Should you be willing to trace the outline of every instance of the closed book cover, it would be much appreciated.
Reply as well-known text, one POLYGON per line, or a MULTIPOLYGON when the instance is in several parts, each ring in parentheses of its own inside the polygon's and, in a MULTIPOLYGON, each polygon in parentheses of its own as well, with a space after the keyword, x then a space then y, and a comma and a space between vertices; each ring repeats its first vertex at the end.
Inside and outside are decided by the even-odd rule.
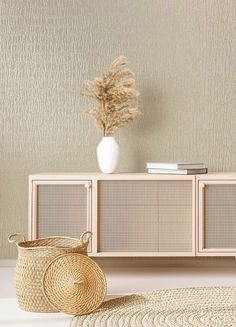
POLYGON ((165 163, 151 162, 147 162, 147 169, 183 169, 202 169, 206 168, 205 164, 203 163, 165 163))
POLYGON ((203 174, 207 173, 207 169, 205 168, 201 169, 183 169, 179 170, 169 169, 148 169, 148 173, 153 174, 175 174, 184 175, 199 174, 203 174))

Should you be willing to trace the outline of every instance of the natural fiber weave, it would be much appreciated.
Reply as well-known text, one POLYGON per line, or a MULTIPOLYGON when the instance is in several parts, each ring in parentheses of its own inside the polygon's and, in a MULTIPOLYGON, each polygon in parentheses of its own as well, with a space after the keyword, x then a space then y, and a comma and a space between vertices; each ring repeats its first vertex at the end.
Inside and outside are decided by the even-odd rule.
POLYGON ((7 239, 12 243, 16 243, 18 250, 18 257, 15 274, 15 279, 16 295, 21 309, 26 311, 35 312, 56 312, 57 310, 49 304, 42 291, 42 280, 44 272, 49 262, 57 256, 68 253, 78 253, 86 255, 89 240, 84 240, 84 237, 88 232, 81 234, 80 240, 66 237, 51 237, 33 240, 34 241, 25 241, 23 236, 18 234, 13 234, 7 239), (22 240, 24 241, 18 242, 16 240, 20 235, 22 240))
POLYGON ((49 302, 58 310, 73 315, 77 314, 81 315, 90 313, 99 307, 102 303, 106 294, 106 282, 104 274, 97 264, 91 259, 83 255, 74 253, 72 254, 68 254, 62 255, 56 258, 48 265, 43 278, 43 287, 44 293, 49 302))
POLYGON ((179 327, 231 327, 236 326, 236 288, 222 288, 214 287, 212 288, 202 288, 182 289, 166 290, 143 294, 127 296, 105 302, 95 313, 88 315, 73 318, 70 327, 92 327, 96 326, 103 327, 179 327))

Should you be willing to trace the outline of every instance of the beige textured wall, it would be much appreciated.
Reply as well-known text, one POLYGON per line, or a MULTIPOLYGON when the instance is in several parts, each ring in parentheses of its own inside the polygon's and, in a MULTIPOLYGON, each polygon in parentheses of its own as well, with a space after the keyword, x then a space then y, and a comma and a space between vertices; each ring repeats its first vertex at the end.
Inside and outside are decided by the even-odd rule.
POLYGON ((147 160, 170 161, 204 161, 211 171, 236 171, 235 134, 235 66, 236 0, 122 0, 100 0, 96 1, 78 0, 1 0, 0 45, 0 229, 0 258, 13 258, 16 252, 6 241, 7 235, 13 232, 27 232, 27 175, 33 172, 48 171, 93 171, 98 169, 96 161, 95 148, 101 137, 91 121, 82 112, 88 101, 77 96, 78 87, 83 80, 95 77, 118 55, 123 54, 129 58, 131 67, 136 73, 137 86, 141 92, 141 103, 144 115, 139 121, 121 130, 117 136, 122 152, 120 171, 143 171, 147 160))

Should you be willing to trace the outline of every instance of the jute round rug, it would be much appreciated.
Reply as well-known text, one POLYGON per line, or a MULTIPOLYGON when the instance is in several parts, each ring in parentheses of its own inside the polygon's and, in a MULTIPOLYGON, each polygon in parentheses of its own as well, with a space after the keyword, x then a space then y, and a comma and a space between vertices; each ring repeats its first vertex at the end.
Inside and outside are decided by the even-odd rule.
POLYGON ((195 288, 164 290, 148 293, 136 294, 115 299, 103 303, 102 306, 93 313, 89 315, 74 317, 71 323, 71 327, 150 327, 230 327, 236 327, 236 288, 214 287, 212 288, 195 288))

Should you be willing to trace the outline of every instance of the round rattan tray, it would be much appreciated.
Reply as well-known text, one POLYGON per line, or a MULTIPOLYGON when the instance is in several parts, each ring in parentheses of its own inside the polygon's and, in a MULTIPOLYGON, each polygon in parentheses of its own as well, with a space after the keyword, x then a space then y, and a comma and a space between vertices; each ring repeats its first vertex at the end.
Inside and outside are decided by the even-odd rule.
POLYGON ((71 253, 59 256, 50 262, 45 271, 43 278, 43 292, 49 303, 59 311, 74 315, 81 315, 90 313, 99 307, 102 303, 106 294, 106 282, 104 274, 98 265, 91 259, 83 255, 75 253, 71 253))

